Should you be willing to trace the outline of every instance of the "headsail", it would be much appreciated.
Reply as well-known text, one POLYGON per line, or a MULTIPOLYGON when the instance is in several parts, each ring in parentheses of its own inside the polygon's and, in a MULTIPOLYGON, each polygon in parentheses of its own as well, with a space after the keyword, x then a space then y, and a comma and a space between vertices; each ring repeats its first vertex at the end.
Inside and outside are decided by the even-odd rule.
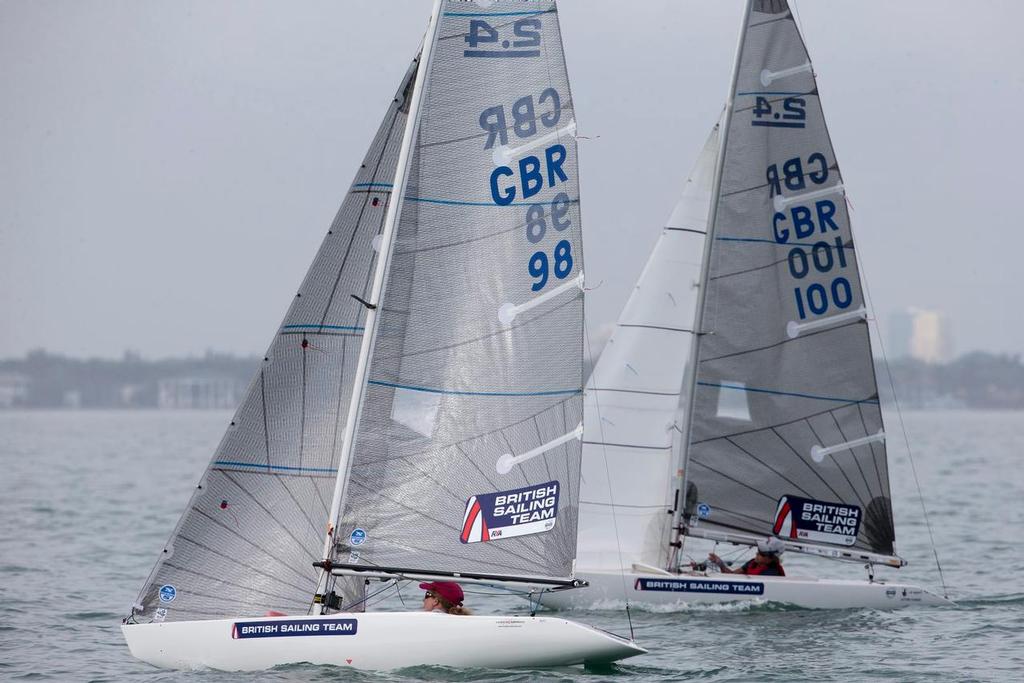
POLYGON ((690 485, 690 531, 708 530, 762 536, 773 534, 802 543, 859 550, 891 557, 894 537, 883 426, 874 372, 863 296, 840 173, 825 124, 809 57, 786 0, 753 0, 743 31, 715 210, 698 359, 686 478, 690 485))
POLYGON ((661 568, 669 562, 668 540, 675 518, 678 447, 687 363, 693 339, 693 325, 711 192, 719 146, 717 125, 712 131, 685 186, 681 198, 662 233, 588 381, 585 401, 586 427, 583 451, 579 545, 579 565, 584 568, 618 570, 636 562, 661 568))
POLYGON ((582 257, 574 117, 554 1, 509 0, 481 3, 446 0, 425 90, 406 194, 379 313, 379 322, 338 530, 337 564, 366 569, 401 569, 426 573, 477 573, 491 576, 569 578, 575 554, 580 447, 577 430, 582 420, 582 257))
POLYGON ((312 563, 318 561, 338 463, 339 440, 352 390, 351 374, 358 355, 366 309, 349 295, 366 293, 376 256, 372 242, 379 233, 390 196, 386 190, 393 177, 408 110, 406 101, 415 75, 415 62, 404 78, 337 215, 257 374, 132 611, 139 620, 176 621, 263 614, 268 610, 305 614, 316 591, 318 574, 312 563))

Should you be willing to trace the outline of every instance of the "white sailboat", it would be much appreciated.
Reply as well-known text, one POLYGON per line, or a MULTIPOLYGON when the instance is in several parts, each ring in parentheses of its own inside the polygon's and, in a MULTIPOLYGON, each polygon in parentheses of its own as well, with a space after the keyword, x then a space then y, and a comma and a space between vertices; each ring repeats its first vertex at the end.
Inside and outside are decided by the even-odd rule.
POLYGON ((591 584, 587 590, 548 595, 543 603, 553 607, 610 605, 625 599, 635 604, 693 604, 753 600, 781 602, 810 608, 895 607, 949 602, 922 587, 874 578, 875 566, 900 567, 906 563, 896 555, 884 432, 871 354, 866 311, 840 173, 824 121, 810 59, 786 0, 750 0, 746 6, 726 110, 710 137, 590 379, 587 390, 578 574, 591 584), (691 570, 681 551, 687 537, 750 546, 771 536, 782 540, 789 551, 861 563, 869 568, 868 580, 855 581, 799 576, 752 576, 691 570))
POLYGON ((252 671, 299 661, 377 670, 428 664, 485 667, 542 666, 613 661, 645 652, 630 641, 562 618, 364 612, 368 579, 484 581, 559 587, 579 585, 574 578, 582 408, 583 271, 574 118, 554 0, 436 0, 421 54, 414 60, 260 369, 122 629, 132 655, 158 666, 252 671))

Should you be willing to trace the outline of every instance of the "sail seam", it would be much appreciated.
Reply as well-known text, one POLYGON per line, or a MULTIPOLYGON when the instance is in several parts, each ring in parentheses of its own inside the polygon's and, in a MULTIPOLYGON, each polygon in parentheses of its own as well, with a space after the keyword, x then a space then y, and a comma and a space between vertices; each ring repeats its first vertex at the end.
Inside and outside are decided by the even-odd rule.
POLYGON ((242 467, 262 469, 272 471, 292 471, 318 473, 335 473, 336 470, 332 468, 313 468, 297 466, 289 466, 254 463, 246 463, 238 461, 224 461, 218 460, 213 463, 219 470, 226 471, 240 471, 238 470, 227 470, 226 467, 242 467))
POLYGON ((645 324, 619 324, 618 327, 623 328, 635 328, 654 329, 667 331, 688 333, 692 334, 693 330, 689 329, 645 324))
POLYGON ((862 321, 856 320, 847 323, 843 325, 812 331, 797 338, 788 338, 772 344, 713 357, 701 360, 701 363, 716 361, 754 353, 772 349, 795 341, 798 339, 808 339, 815 335, 837 331, 853 325, 861 324, 862 321))
POLYGON ((583 393, 578 389, 554 390, 524 392, 466 391, 414 386, 375 380, 370 380, 366 383, 373 385, 431 393, 450 395, 501 397, 522 397, 568 395, 573 395, 583 393))
POLYGON ((707 235, 706 231, 688 228, 684 228, 667 226, 666 225, 665 230, 687 232, 696 234, 707 235))
POLYGON ((601 441, 590 441, 584 440, 582 443, 586 445, 594 445, 641 449, 652 450, 669 450, 673 447, 671 444, 664 446, 652 446, 636 444, 621 443, 617 443, 601 441))
POLYGON ((795 392, 787 392, 721 383, 697 382, 698 386, 715 387, 736 390, 753 393, 761 393, 819 400, 838 402, 850 405, 862 403, 878 405, 878 399, 854 399, 822 396, 795 392))

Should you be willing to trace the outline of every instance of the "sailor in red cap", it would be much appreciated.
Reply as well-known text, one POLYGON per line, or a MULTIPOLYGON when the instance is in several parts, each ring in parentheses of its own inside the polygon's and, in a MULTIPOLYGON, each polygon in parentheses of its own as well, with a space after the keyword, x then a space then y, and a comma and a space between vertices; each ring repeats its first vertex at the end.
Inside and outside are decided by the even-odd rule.
POLYGON ((439 611, 456 615, 468 615, 472 612, 463 606, 464 594, 462 588, 456 582, 431 582, 418 584, 420 588, 426 590, 423 609, 428 612, 439 611))

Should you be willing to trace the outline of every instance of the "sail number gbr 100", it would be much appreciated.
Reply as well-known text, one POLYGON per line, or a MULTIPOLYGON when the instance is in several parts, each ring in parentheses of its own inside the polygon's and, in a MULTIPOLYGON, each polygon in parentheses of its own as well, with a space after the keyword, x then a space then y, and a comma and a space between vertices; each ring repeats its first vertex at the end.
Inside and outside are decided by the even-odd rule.
MULTIPOLYGON (((854 302, 854 290, 845 273, 850 264, 845 250, 850 246, 844 243, 836 203, 831 199, 818 199, 812 202, 794 204, 772 214, 773 237, 777 244, 792 244, 786 259, 789 274, 797 286, 793 289, 796 312, 799 320, 805 320, 810 316, 824 315, 833 309, 848 309, 854 302)), ((815 152, 805 157, 797 157, 767 167, 766 176, 772 198, 782 194, 783 187, 790 192, 803 192, 826 184, 831 173, 824 154, 815 152)))

